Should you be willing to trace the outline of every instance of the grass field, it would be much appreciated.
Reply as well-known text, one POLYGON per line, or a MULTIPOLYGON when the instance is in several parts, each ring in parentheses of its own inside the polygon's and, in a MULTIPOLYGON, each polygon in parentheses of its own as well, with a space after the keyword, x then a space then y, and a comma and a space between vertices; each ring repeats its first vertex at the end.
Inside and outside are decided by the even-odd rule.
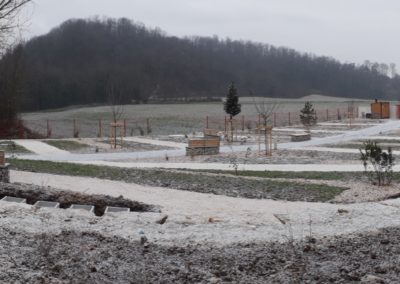
MULTIPOLYGON (((218 103, 168 104, 154 104, 128 105, 124 106, 123 118, 127 120, 127 135, 140 135, 140 128, 147 130, 147 119, 149 119, 151 134, 155 135, 178 134, 186 134, 201 130, 205 127, 206 117, 209 117, 209 128, 224 129, 224 114, 222 101, 218 103)), ((79 130, 80 137, 96 137, 99 133, 99 119, 102 119, 102 135, 108 135, 112 109, 108 106, 98 106, 96 107, 79 107, 60 110, 53 110, 23 114, 22 116, 29 128, 44 135, 47 133, 46 125, 48 119, 52 130, 53 137, 72 137, 74 120, 79 130)), ((314 108, 318 110, 321 122, 326 120, 326 110, 329 109, 331 118, 337 119, 337 108, 345 112, 350 102, 349 99, 318 96, 311 96, 303 99, 265 99, 265 101, 275 105, 276 119, 280 125, 288 125, 288 113, 291 112, 291 123, 298 123, 298 113, 304 105, 304 101, 308 99, 313 100, 314 108)), ((261 98, 242 97, 240 101, 242 105, 242 111, 238 117, 238 124, 241 124, 244 115, 246 127, 251 123, 255 124, 258 120, 255 102, 261 98)), ((364 106, 369 102, 363 101, 356 101, 354 106, 364 106)))
POLYGON ((64 140, 46 140, 42 142, 44 142, 59 149, 69 151, 76 151, 84 149, 90 148, 90 146, 85 144, 74 141, 64 140))
POLYGON ((23 147, 19 145, 18 145, 12 141, 9 141, 3 140, 1 141, 0 142, 0 151, 5 151, 6 153, 23 154, 27 153, 25 154, 31 153, 30 151, 23 147))
POLYGON ((112 167, 43 161, 38 161, 15 159, 10 160, 13 169, 27 171, 76 176, 92 177, 135 183, 145 185, 171 188, 189 191, 246 198, 287 200, 294 201, 327 202, 347 189, 347 188, 322 184, 311 184, 288 180, 257 180, 245 178, 233 178, 230 176, 219 176, 205 175, 204 173, 191 171, 174 171, 161 169, 116 168, 112 167))

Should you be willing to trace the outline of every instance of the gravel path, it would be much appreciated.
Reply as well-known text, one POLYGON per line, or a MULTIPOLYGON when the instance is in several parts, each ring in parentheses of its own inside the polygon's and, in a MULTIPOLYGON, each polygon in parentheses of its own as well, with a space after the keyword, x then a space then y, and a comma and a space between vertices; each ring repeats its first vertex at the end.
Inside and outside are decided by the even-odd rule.
MULTIPOLYGON (((53 152, 47 153, 44 147, 37 144, 33 145, 29 142, 25 143, 21 140, 16 140, 20 143, 24 143, 26 148, 34 151, 41 152, 41 155, 27 155, 23 157, 26 159, 35 159, 57 161, 81 161, 110 160, 133 159, 152 158, 170 156, 168 157, 185 156, 185 149, 173 150, 149 151, 145 152, 123 153, 109 153, 87 154, 74 154, 62 153, 60 152, 57 154, 53 152)), ((309 141, 284 143, 278 144, 278 149, 297 149, 307 147, 338 143, 346 141, 364 138, 371 136, 375 136, 382 133, 388 132, 392 130, 400 128, 400 120, 389 120, 379 125, 357 130, 351 131, 338 135, 320 138, 315 138, 309 141)), ((253 151, 257 151, 257 145, 244 145, 240 146, 224 146, 219 150, 223 153, 229 153, 233 151, 238 152, 245 152, 249 147, 253 151)))
POLYGON ((187 145, 186 143, 181 143, 170 141, 165 141, 154 139, 145 138, 135 137, 126 137, 125 136, 124 141, 128 141, 146 144, 150 144, 155 145, 168 147, 175 148, 184 149, 188 146, 187 145))
POLYGON ((30 151, 39 155, 68 155, 69 153, 68 151, 62 150, 43 142, 38 140, 30 140, 24 139, 18 140, 20 139, 16 140, 13 140, 13 142, 25 148, 30 151))
MULTIPOLYGON (((317 236, 333 235, 372 230, 392 226, 400 226, 400 220, 398 216, 400 209, 400 200, 342 205, 322 203, 291 202, 237 198, 162 188, 143 186, 112 181, 95 179, 22 172, 12 172, 11 179, 15 182, 21 182, 81 192, 88 194, 106 194, 117 197, 123 194, 125 198, 161 207, 162 213, 171 216, 171 225, 170 230, 161 232, 151 226, 145 229, 150 235, 160 240, 168 242, 178 239, 185 241, 208 241, 225 243, 256 240, 282 240, 287 234, 289 229, 295 238, 303 238, 308 229, 311 221, 313 234, 317 236), (286 225, 282 225, 282 220, 286 220, 286 225)), ((108 226, 106 230, 118 235, 126 236, 132 234, 139 225, 131 223, 133 214, 119 219, 117 224, 103 224, 98 229, 108 226)), ((58 224, 56 219, 54 226, 59 227, 66 224, 58 224)), ((30 222, 28 219, 17 226, 25 226, 24 222, 30 222)))

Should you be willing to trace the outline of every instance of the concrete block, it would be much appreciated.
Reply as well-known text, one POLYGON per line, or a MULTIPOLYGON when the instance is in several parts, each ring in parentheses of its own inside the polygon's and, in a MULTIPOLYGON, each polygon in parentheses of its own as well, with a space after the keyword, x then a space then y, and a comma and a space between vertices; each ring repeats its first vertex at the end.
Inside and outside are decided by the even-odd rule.
POLYGON ((123 212, 130 212, 130 209, 125 207, 106 207, 105 213, 123 212))
POLYGON ((37 207, 48 208, 59 208, 60 204, 61 203, 56 202, 44 201, 38 201, 33 205, 37 207))
POLYGON ((22 203, 26 203, 26 199, 22 198, 12 197, 8 196, 4 196, 1 200, 2 201, 9 202, 22 203))
POLYGON ((92 205, 84 205, 72 204, 70 207, 70 209, 78 209, 85 210, 90 212, 94 212, 94 208, 96 208, 92 205))

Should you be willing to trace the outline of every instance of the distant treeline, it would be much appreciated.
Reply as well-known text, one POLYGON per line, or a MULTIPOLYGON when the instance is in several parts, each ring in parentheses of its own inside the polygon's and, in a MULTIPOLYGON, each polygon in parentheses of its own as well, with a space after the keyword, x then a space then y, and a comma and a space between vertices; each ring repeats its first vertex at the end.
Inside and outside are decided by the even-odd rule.
POLYGON ((247 41, 223 40, 216 37, 193 37, 179 38, 167 35, 158 29, 151 29, 126 19, 89 19, 85 20, 69 20, 45 35, 31 39, 13 52, 8 52, 0 63, 19 62, 22 66, 24 78, 20 94, 22 99, 20 105, 22 110, 37 110, 64 107, 70 105, 114 103, 145 103, 149 101, 171 101, 178 98, 192 102, 196 98, 212 98, 225 96, 230 82, 235 82, 241 97, 251 95, 285 98, 293 98, 313 94, 357 98, 398 99, 400 91, 400 78, 395 73, 395 66, 368 63, 361 65, 342 63, 331 58, 300 53, 292 49, 247 41), (11 60, 6 57, 18 56, 22 53, 23 60, 11 60))

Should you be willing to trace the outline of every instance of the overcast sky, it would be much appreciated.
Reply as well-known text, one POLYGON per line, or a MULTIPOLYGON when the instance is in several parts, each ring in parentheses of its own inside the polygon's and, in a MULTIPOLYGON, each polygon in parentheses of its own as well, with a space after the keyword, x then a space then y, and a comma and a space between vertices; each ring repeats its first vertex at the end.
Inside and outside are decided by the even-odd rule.
POLYGON ((394 0, 34 0, 29 28, 27 26, 26 37, 47 33, 50 29, 71 18, 85 18, 95 16, 124 17, 141 22, 150 27, 159 27, 170 35, 197 35, 227 37, 254 41, 289 47, 302 51, 333 57, 343 62, 352 62, 361 63, 365 60, 396 64, 400 71, 400 0, 394 0))

